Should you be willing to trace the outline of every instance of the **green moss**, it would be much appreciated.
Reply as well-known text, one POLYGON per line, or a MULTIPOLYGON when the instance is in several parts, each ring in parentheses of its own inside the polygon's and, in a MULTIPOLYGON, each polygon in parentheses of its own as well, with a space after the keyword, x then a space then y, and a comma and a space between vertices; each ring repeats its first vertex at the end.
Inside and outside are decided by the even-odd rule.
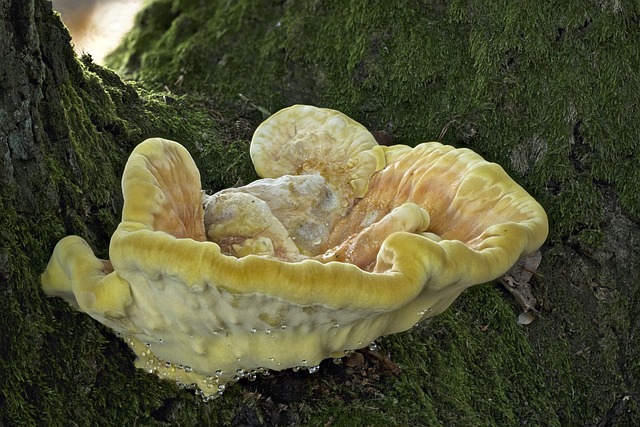
POLYGON ((517 324, 516 313, 510 305, 505 302, 504 295, 492 287, 477 287, 465 293, 454 307, 425 326, 419 327, 406 336, 393 336, 384 340, 382 344, 392 346, 389 350, 394 359, 408 373, 402 375, 397 390, 398 399, 413 402, 412 414, 414 418, 407 420, 407 424, 419 423, 423 414, 431 414, 429 425, 512 425, 525 423, 529 425, 561 425, 557 416, 558 408, 549 397, 549 391, 545 388, 543 379, 538 374, 540 367, 533 349, 522 333, 522 326, 517 324))

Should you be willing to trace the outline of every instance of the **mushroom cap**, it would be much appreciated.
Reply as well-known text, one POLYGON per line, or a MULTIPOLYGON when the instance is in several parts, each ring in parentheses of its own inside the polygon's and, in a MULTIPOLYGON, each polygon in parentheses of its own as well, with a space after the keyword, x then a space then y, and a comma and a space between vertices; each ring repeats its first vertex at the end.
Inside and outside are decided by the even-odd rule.
POLYGON ((382 335, 407 330, 421 320, 444 311, 465 288, 500 277, 521 257, 537 249, 547 237, 547 218, 541 206, 495 164, 489 163, 473 152, 427 142, 412 149, 404 146, 380 147, 369 141, 363 128, 340 113, 300 105, 287 113, 299 118, 283 121, 280 112, 264 125, 251 154, 261 175, 277 179, 279 174, 320 174, 335 185, 349 201, 349 206, 334 223, 326 242, 348 262, 333 262, 318 258, 292 262, 252 254, 239 258, 223 254, 219 245, 206 239, 203 202, 198 171, 188 152, 178 143, 161 139, 147 139, 132 152, 122 178, 124 204, 122 220, 110 241, 110 263, 96 258, 83 240, 76 236, 65 237, 57 246, 41 281, 46 294, 59 296, 124 336, 138 356, 136 365, 161 377, 199 386, 205 396, 214 395, 244 373, 319 365, 320 361, 366 345, 382 335), (268 164, 273 152, 265 134, 282 134, 296 140, 300 132, 278 131, 281 121, 287 129, 308 129, 308 135, 323 134, 320 155, 303 156, 312 147, 305 137, 275 158, 288 159, 268 164), (352 263, 362 247, 372 253, 368 270, 352 263), (360 161, 342 160, 337 167, 329 159, 338 152, 360 161), (347 148, 334 149, 330 145, 347 141, 347 148), (352 183, 368 175, 364 187, 352 183), (376 229, 383 229, 390 234, 382 239, 376 229), (349 176, 335 174, 344 167, 349 176), (376 159, 368 164, 361 159, 376 159))
MULTIPOLYGON (((497 164, 485 161, 481 156, 468 149, 458 149, 435 142, 419 144, 413 149, 402 145, 383 147, 386 166, 372 177, 366 194, 334 228, 329 242, 336 245, 358 231, 364 224, 375 223, 381 220, 396 207, 408 202, 417 204, 430 214, 428 232, 438 236, 438 245, 450 249, 450 245, 463 244, 467 254, 463 259, 477 259, 477 263, 467 263, 465 271, 479 283, 490 281, 503 274, 521 257, 532 253, 542 245, 548 235, 548 221, 544 209, 497 164)), ((428 258, 430 243, 415 255, 428 258)), ((377 266, 376 272, 383 267, 377 266)))
POLYGON ((250 150, 251 159, 259 176, 263 178, 276 178, 286 175, 300 175, 314 173, 322 175, 348 197, 361 197, 366 191, 366 187, 371 175, 384 166, 382 154, 373 135, 363 126, 339 111, 305 105, 296 105, 281 110, 262 123, 256 130, 252 139, 250 150))

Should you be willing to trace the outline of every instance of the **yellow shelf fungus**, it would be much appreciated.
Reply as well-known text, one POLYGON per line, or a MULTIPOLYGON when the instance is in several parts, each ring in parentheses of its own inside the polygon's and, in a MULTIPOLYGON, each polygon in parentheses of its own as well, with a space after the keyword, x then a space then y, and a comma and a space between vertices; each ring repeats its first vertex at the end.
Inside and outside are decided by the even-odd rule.
POLYGON ((345 352, 365 346, 381 336, 407 330, 423 319, 443 312, 465 288, 501 277, 519 258, 533 252, 545 241, 549 227, 544 209, 499 167, 467 149, 458 149, 433 142, 412 147, 402 146, 381 147, 364 127, 337 111, 307 106, 292 106, 273 115, 257 128, 251 146, 252 160, 262 179, 246 186, 222 191, 210 196, 202 193, 199 172, 187 150, 175 142, 156 138, 144 141, 131 153, 122 178, 124 201, 122 220, 110 241, 110 260, 99 260, 80 236, 67 236, 58 243, 41 281, 46 294, 60 297, 122 335, 138 357, 136 365, 153 374, 196 388, 206 399, 221 393, 229 382, 269 370, 303 367, 313 370, 326 357, 341 357, 345 352))

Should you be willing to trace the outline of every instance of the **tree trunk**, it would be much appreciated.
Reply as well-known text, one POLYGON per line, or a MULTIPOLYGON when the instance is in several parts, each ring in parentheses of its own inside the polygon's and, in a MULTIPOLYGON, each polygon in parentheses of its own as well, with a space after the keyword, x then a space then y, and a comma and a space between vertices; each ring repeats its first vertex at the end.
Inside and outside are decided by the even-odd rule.
POLYGON ((571 22, 537 4, 521 9, 532 14, 509 20, 512 11, 455 2, 447 10, 438 2, 379 8, 354 0, 333 5, 331 1, 277 2, 267 6, 252 1, 222 2, 154 1, 143 13, 132 35, 112 61, 113 66, 142 77, 149 90, 123 83, 114 72, 74 55, 68 33, 46 0, 0 0, 0 227, 0 425, 67 425, 128 424, 149 425, 281 424, 570 425, 640 425, 640 331, 640 246, 637 130, 638 56, 636 40, 640 12, 629 5, 624 11, 597 1, 584 11, 566 10, 581 18, 571 22), (364 123, 412 144, 430 134, 454 145, 468 145, 509 169, 542 201, 552 220, 552 239, 543 249, 543 263, 532 282, 542 316, 526 327, 516 324, 519 308, 497 285, 473 287, 448 312, 406 333, 381 339, 378 351, 362 351, 338 367, 328 361, 316 374, 284 372, 231 387, 220 399, 204 404, 192 393, 134 369, 129 348, 99 323, 42 294, 39 279, 56 242, 68 233, 82 235, 102 258, 107 258, 108 239, 118 222, 121 207, 120 178, 126 157, 135 144, 152 135, 178 140, 189 148, 203 173, 204 188, 217 189, 253 179, 246 141, 264 111, 300 101, 341 108, 364 123), (166 92, 166 85, 186 95, 166 92))

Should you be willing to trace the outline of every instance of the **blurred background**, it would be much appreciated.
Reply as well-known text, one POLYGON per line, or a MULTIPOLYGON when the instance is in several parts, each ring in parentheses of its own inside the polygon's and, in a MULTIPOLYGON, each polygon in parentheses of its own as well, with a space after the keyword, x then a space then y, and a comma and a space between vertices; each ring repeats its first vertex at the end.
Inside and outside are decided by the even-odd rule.
POLYGON ((135 15, 141 8, 144 0, 52 0, 54 10, 60 13, 63 21, 69 30, 73 39, 72 42, 76 51, 80 55, 84 53, 90 54, 96 63, 102 64, 106 55, 117 46, 124 35, 133 25, 135 15))

